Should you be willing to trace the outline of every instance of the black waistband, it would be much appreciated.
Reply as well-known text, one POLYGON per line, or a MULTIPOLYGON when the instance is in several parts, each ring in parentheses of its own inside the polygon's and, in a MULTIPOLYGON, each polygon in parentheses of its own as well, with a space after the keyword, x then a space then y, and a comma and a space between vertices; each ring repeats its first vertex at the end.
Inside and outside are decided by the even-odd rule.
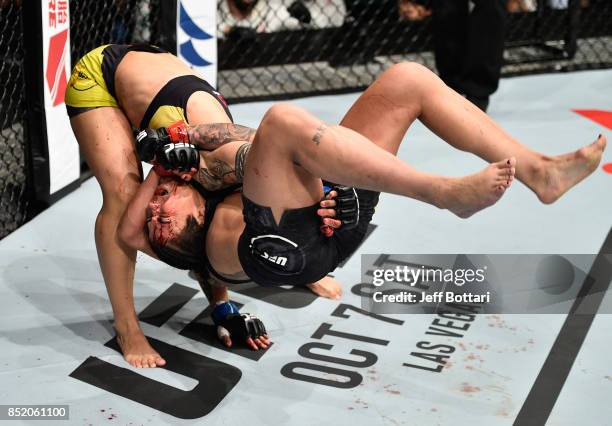
POLYGON ((215 270, 210 263, 211 262, 207 262, 207 272, 209 273, 219 280, 225 283, 230 284, 243 284, 252 282, 252 279, 249 278, 240 280, 234 279, 229 278, 222 275, 215 270))
POLYGON ((112 44, 106 47, 103 51, 103 58, 101 66, 103 77, 109 92, 116 99, 115 84, 115 75, 118 65, 128 52, 135 51, 153 53, 167 53, 166 51, 158 47, 145 44, 124 45, 112 44))
POLYGON ((171 80, 158 92, 149 105, 141 121, 140 128, 143 129, 149 127, 150 122, 157 110, 162 106, 166 105, 180 107, 185 111, 185 116, 188 122, 187 111, 187 103, 190 97, 194 92, 203 91, 212 95, 221 105, 232 122, 233 120, 227 104, 221 95, 206 81, 194 75, 183 75, 175 78, 171 80))

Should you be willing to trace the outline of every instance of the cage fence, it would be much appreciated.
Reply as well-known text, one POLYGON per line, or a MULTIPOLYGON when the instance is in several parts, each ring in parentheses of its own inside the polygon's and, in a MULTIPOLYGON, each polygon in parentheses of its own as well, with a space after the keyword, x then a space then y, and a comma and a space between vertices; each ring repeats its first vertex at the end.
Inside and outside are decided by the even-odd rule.
MULTIPOLYGON (((308 95, 358 90, 368 86, 388 65, 406 60, 415 61, 435 70, 433 17, 436 12, 436 0, 281 0, 246 2, 239 0, 220 0, 218 4, 219 72, 218 87, 230 101, 237 102, 261 99, 279 99, 308 95)), ((503 76, 535 73, 603 68, 612 66, 612 3, 608 0, 487 0, 504 1, 507 14, 503 76)))
POLYGON ((161 0, 70 0, 70 10, 71 58, 73 64, 92 49, 105 44, 160 44, 160 34, 157 30, 160 17, 159 9, 161 0))
POLYGON ((0 1, 0 79, 2 83, 0 90, 0 239, 7 235, 18 227, 25 221, 28 207, 27 188, 27 181, 28 159, 26 151, 26 141, 24 131, 25 109, 24 52, 22 30, 21 2, 11 1, 0 1))
MULTIPOLYGON (((219 0, 217 4, 218 68, 218 89, 232 102, 289 98, 309 95, 355 91, 367 87, 388 65, 406 60, 415 61, 435 70, 433 18, 436 0, 219 0)), ((612 67, 612 2, 608 0, 486 0, 506 2, 508 21, 505 43, 503 76, 612 67)), ((27 111, 24 60, 25 56, 22 0, 0 0, 0 149, 0 240, 32 216, 30 179, 31 161, 28 150, 27 111)), ((110 43, 149 43, 172 49, 173 42, 160 28, 163 6, 168 7, 167 0, 69 0, 72 63, 97 46, 110 43)))

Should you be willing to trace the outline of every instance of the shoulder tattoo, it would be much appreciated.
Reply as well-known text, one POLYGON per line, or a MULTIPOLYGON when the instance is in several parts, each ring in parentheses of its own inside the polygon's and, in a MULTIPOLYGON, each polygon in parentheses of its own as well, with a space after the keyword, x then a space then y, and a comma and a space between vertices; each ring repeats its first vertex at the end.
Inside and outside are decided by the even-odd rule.
POLYGON ((236 178, 238 182, 242 182, 244 177, 244 169, 247 156, 249 151, 251 147, 251 143, 245 143, 238 148, 235 159, 235 172, 236 178))

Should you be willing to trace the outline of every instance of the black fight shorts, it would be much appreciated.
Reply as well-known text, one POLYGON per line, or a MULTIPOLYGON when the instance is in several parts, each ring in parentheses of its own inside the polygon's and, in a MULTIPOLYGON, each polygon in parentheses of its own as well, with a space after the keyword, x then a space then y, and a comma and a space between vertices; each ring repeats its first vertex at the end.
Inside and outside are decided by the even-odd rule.
POLYGON ((338 264, 351 255, 359 246, 365 237, 368 225, 372 218, 379 196, 378 192, 356 189, 360 206, 360 217, 357 227, 349 230, 338 229, 331 237, 324 237, 320 232, 321 218, 317 215, 318 203, 312 206, 285 211, 278 225, 275 221, 271 209, 257 204, 243 196, 243 213, 246 226, 239 240, 238 253, 243 270, 252 280, 263 286, 297 285, 301 286, 318 281, 336 268, 338 264))

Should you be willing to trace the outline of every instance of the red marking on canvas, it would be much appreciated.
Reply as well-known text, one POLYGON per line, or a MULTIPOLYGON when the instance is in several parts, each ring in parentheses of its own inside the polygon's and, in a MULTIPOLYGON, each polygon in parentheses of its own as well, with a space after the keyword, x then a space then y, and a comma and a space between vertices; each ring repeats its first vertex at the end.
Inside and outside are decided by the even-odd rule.
POLYGON ((63 103, 67 84, 66 63, 69 54, 67 46, 68 34, 68 29, 65 30, 51 37, 49 41, 49 47, 46 74, 46 79, 52 100, 52 105, 56 106, 63 103))
POLYGON ((598 110, 593 109, 591 110, 584 110, 574 109, 572 111, 601 125, 611 130, 612 130, 612 111, 598 110))

